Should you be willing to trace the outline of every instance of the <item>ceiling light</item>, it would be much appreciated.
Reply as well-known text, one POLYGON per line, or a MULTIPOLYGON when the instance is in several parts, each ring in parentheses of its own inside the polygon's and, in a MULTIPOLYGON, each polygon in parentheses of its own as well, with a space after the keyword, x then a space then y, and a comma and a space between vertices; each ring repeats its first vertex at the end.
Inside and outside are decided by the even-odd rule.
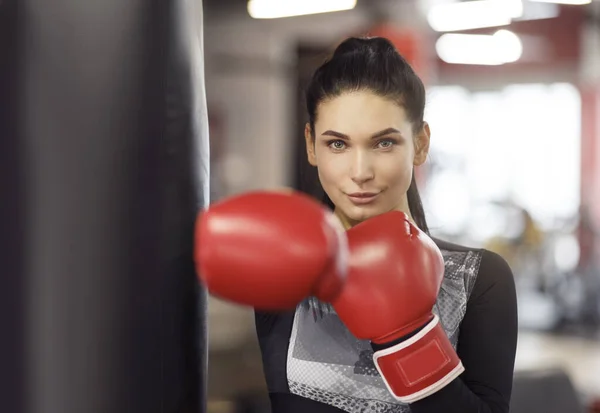
POLYGON ((350 10, 356 6, 356 0, 250 0, 247 5, 247 9, 250 16, 256 19, 271 19, 332 12, 350 10))
POLYGON ((521 57, 523 50, 522 42, 516 34, 507 30, 500 30, 493 35, 456 34, 452 33, 448 33, 441 36, 436 43, 436 50, 440 58, 447 63, 456 64, 487 65, 500 65, 517 61, 521 57))

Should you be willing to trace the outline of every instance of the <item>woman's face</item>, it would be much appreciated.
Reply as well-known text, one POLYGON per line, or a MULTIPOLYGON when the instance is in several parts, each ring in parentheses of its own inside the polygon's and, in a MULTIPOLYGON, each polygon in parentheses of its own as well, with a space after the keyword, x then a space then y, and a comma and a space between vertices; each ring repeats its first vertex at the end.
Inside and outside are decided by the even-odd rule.
POLYGON ((347 228, 374 216, 393 210, 401 210, 410 215, 406 195, 411 181, 413 166, 422 164, 426 158, 429 146, 429 129, 426 124, 417 135, 413 135, 413 126, 406 116, 405 109, 396 103, 378 96, 367 90, 342 94, 338 97, 323 102, 319 105, 313 138, 308 124, 305 130, 308 158, 310 164, 317 167, 322 187, 335 205, 335 212, 347 228))

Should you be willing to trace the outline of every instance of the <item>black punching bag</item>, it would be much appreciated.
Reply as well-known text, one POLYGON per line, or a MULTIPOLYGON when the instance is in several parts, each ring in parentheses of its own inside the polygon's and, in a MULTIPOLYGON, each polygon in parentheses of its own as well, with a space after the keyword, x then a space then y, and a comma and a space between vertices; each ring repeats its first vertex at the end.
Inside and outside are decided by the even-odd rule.
POLYGON ((205 411, 206 362, 207 354, 205 293, 197 283, 193 263, 193 227, 197 211, 208 204, 208 130, 205 100, 201 0, 0 0, 0 194, 0 249, 2 254, 0 384, 0 412, 15 413, 196 413, 205 411))

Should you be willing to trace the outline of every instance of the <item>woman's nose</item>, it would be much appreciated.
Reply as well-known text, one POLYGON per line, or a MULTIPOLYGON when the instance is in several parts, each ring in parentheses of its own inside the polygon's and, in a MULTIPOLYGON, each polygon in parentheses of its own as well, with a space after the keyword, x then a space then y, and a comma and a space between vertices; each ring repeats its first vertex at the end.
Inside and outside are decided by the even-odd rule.
POLYGON ((363 151, 356 151, 354 157, 352 161, 352 174, 351 178, 354 182, 358 184, 362 184, 374 178, 373 161, 369 155, 363 151))

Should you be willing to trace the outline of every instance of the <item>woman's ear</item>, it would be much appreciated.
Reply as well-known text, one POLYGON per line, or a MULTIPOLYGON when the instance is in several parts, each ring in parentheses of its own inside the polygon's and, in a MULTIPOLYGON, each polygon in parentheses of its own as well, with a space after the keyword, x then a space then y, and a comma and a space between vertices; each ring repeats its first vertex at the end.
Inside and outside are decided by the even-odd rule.
POLYGON ((315 149, 315 140, 312 134, 311 128, 309 123, 306 123, 304 132, 305 138, 307 155, 309 164, 313 166, 317 166, 317 163, 315 149))
POLYGON ((423 164, 426 160, 429 152, 430 142, 430 128, 427 122, 424 122, 423 126, 420 130, 415 137, 415 154, 413 163, 415 166, 419 166, 423 164))

